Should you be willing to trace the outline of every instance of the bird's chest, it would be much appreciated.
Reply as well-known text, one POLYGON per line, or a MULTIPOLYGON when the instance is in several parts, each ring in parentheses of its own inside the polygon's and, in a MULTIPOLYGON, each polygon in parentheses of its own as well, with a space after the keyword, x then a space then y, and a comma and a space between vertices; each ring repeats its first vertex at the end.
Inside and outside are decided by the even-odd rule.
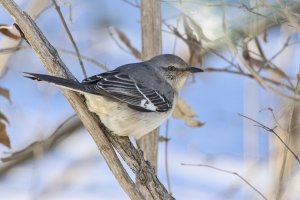
POLYGON ((129 108, 127 104, 118 101, 114 101, 103 96, 94 95, 90 94, 85 95, 87 102, 87 104, 90 110, 98 115, 105 126, 107 127, 116 134, 122 136, 133 136, 137 139, 153 130, 163 123, 169 116, 173 110, 166 112, 142 112, 134 110, 129 108))

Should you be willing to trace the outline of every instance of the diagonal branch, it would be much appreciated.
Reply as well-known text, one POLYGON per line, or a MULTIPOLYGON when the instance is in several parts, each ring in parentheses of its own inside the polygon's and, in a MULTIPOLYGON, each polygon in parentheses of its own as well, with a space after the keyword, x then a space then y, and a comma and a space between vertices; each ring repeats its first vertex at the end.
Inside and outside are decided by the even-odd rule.
POLYGON ((237 114, 239 115, 247 119, 248 119, 253 122, 256 123, 256 126, 260 127, 269 132, 274 134, 278 139, 285 147, 293 156, 295 158, 299 165, 300 165, 300 158, 298 156, 286 143, 278 134, 275 130, 276 127, 272 128, 270 128, 263 124, 251 118, 246 116, 239 113, 237 114))
POLYGON ((84 77, 87 78, 87 74, 83 63, 82 58, 80 54, 79 50, 71 33, 70 29, 69 29, 65 20, 59 6, 58 5, 56 1, 57 0, 52 0, 52 1, 59 16, 65 29, 70 40, 74 48, 79 61, 79 63, 81 67, 84 77))
MULTIPOLYGON (((154 199, 174 199, 167 191, 157 178, 152 167, 147 163, 129 141, 128 137, 119 137, 112 134, 103 125, 97 116, 89 111, 82 96, 74 92, 62 89, 62 92, 66 97, 93 138, 110 169, 121 186, 131 199, 138 200, 143 198, 121 163, 111 144, 112 143, 122 157, 135 174, 139 180, 142 180, 142 187, 148 191, 154 199)), ((54 48, 45 37, 36 25, 34 21, 11 0, 0 0, 1 3, 14 19, 26 37, 34 51, 35 51, 45 67, 51 75, 76 80, 62 61, 54 48)))
POLYGON ((250 187, 258 194, 264 199, 267 200, 267 197, 262 194, 262 192, 261 192, 245 178, 239 174, 239 173, 223 169, 213 166, 205 164, 188 164, 182 163, 183 166, 190 166, 205 167, 218 171, 229 174, 236 176, 241 180, 244 182, 250 187))
MULTIPOLYGON (((105 134, 97 123, 95 123, 95 115, 91 114, 88 110, 81 96, 73 92, 62 90, 63 93, 69 101, 83 123, 90 133, 107 163, 108 163, 111 170, 120 184, 130 197, 132 199, 141 199, 140 193, 136 190, 135 185, 125 170, 112 147, 105 135, 105 134)), ((75 78, 69 71, 60 58, 57 52, 44 36, 35 24, 33 20, 24 12, 21 11, 13 1, 9 0, 3 0, 2 4, 8 12, 12 15, 32 47, 37 53, 42 62, 50 74, 57 76, 66 78, 70 78, 76 80, 75 78)))
POLYGON ((66 120, 55 130, 55 131, 50 137, 45 140, 39 141, 37 141, 31 144, 23 149, 16 152, 7 157, 3 158, 0 159, 2 163, 1 162, 0 173, 0 178, 4 175, 9 171, 15 167, 33 158, 34 156, 34 149, 38 148, 42 149, 46 152, 52 149, 65 139, 71 135, 79 129, 82 128, 82 124, 80 120, 77 118, 73 120, 68 124, 70 125, 64 125, 68 122, 70 118, 66 120))

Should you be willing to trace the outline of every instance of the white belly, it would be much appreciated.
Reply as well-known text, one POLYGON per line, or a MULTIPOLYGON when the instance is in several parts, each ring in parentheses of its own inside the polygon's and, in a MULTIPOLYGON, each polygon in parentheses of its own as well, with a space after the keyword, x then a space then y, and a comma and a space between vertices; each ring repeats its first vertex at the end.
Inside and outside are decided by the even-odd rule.
POLYGON ((104 125, 116 134, 122 136, 132 136, 138 139, 161 125, 170 115, 172 111, 158 113, 156 112, 142 112, 134 110, 128 107, 127 104, 115 101, 110 100, 103 96, 94 95, 90 94, 85 94, 88 106, 91 111, 97 114, 100 118, 104 125))

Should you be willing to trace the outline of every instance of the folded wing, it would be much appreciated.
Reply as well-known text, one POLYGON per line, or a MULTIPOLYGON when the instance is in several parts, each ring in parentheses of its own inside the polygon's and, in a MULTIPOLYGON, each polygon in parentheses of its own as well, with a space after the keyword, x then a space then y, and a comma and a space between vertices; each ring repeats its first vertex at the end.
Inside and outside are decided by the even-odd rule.
POLYGON ((126 74, 120 74, 118 70, 113 70, 115 71, 106 72, 102 74, 96 75, 86 79, 82 82, 86 87, 88 92, 95 94, 99 94, 104 92, 108 95, 120 101, 127 103, 129 107, 136 110, 144 112, 165 112, 171 109, 171 104, 168 100, 164 95, 159 93, 159 91, 137 83, 133 80, 126 74))

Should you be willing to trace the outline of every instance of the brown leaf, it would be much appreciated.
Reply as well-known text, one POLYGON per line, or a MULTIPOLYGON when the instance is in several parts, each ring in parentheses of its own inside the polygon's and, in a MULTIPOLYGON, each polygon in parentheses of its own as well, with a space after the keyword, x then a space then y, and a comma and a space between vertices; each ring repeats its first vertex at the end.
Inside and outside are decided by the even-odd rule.
POLYGON ((265 30, 263 34, 263 40, 266 44, 268 40, 267 41, 268 37, 268 34, 266 30, 265 30))
POLYGON ((250 61, 251 57, 248 49, 246 45, 243 49, 243 53, 241 54, 243 54, 243 58, 248 61, 249 59, 250 61))
POLYGON ((183 115, 190 117, 198 116, 197 115, 197 113, 182 99, 178 99, 177 105, 180 110, 181 111, 183 115))
POLYGON ((186 118, 184 119, 187 126, 194 127, 195 128, 196 127, 200 127, 204 125, 205 123, 198 121, 190 118, 186 118))
POLYGON ((10 94, 8 90, 4 88, 0 87, 0 96, 4 96, 7 100, 8 98, 8 100, 11 104, 10 94))
POLYGON ((9 123, 9 122, 6 116, 1 112, 0 113, 0 121, 3 120, 8 123, 9 123))
POLYGON ((0 120, 0 143, 9 148, 11 148, 10 141, 10 140, 7 134, 6 129, 6 125, 2 122, 0 120))
POLYGON ((0 24, 0 33, 1 33, 6 36, 12 39, 17 40, 21 38, 20 36, 16 35, 9 30, 10 28, 10 26, 4 24, 0 24))
POLYGON ((181 99, 179 99, 173 113, 173 117, 176 118, 181 118, 184 120, 186 125, 192 127, 199 127, 204 125, 204 123, 196 120, 192 118, 197 116, 197 114, 186 102, 181 99))
POLYGON ((119 38, 124 44, 131 52, 137 59, 141 60, 141 53, 134 47, 132 45, 130 41, 126 35, 120 30, 116 28, 115 29, 119 38))

